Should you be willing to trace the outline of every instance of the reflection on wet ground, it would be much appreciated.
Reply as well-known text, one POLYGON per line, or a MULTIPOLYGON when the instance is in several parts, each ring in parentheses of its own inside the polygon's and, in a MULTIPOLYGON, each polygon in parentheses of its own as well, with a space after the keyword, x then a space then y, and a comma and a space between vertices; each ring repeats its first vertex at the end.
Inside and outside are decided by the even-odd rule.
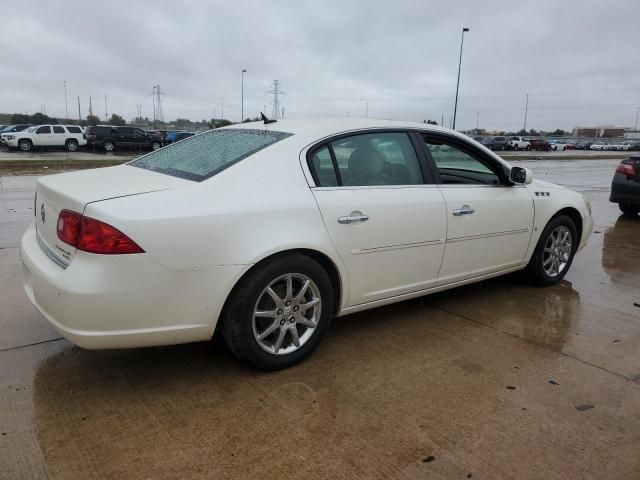
MULTIPOLYGON (((240 366, 219 342, 160 348, 98 352, 75 348, 48 328, 19 292, 19 255, 9 238, 0 259, 0 479, 33 478, 406 478, 611 478, 636 479, 640 477, 640 310, 634 303, 640 303, 640 219, 623 218, 607 200, 604 163, 576 181, 593 203, 596 230, 587 248, 578 255, 565 281, 548 289, 530 288, 517 274, 335 320, 327 339, 309 361, 284 372, 264 374, 240 366), (592 410, 578 411, 578 405, 593 405, 592 410)), ((559 176, 568 175, 564 162, 559 176)))

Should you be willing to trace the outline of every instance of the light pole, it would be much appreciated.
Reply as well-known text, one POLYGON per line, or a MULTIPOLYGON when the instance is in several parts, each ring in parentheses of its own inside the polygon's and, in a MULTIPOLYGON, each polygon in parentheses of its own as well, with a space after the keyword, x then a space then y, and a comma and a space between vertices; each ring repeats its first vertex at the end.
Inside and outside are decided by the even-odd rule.
POLYGON ((108 114, 107 103, 108 95, 106 95, 104 96, 105 112, 105 121, 109 122, 108 121, 108 114))
POLYGON ((241 73, 241 119, 241 123, 244 122, 244 76, 247 71, 246 69, 243 69, 241 73))
POLYGON ((636 118, 634 131, 637 132, 638 130, 638 118, 640 111, 640 106, 637 107, 636 118))
POLYGON ((464 33, 469 31, 469 28, 463 26, 462 33, 460 51, 459 60, 459 64, 457 80, 456 94, 454 108, 454 113, 453 120, 452 129, 455 130, 456 121, 457 107, 460 77, 461 65, 464 37, 464 33))
POLYGON ((66 84, 66 80, 63 81, 64 85, 65 101, 65 113, 66 117, 65 118, 68 123, 69 116, 68 111, 67 92, 66 84))
POLYGON ((527 92, 526 96, 525 111, 524 116, 523 135, 526 135, 527 113, 528 115, 528 101, 529 95, 527 92))

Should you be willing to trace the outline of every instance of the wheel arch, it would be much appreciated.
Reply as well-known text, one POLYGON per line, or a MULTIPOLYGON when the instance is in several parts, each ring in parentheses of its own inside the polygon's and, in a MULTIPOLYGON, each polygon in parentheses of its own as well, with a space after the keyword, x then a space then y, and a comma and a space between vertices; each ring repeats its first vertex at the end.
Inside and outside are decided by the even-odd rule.
POLYGON ((582 217, 580 213, 576 208, 572 207, 564 207, 551 216, 548 221, 547 224, 555 218, 559 216, 565 215, 569 217, 574 223, 576 227, 578 239, 575 243, 577 248, 580 243, 582 238, 583 228, 583 221, 582 217))
POLYGON ((272 253, 259 260, 248 269, 238 278, 228 294, 221 310, 215 330, 217 331, 221 326, 224 313, 227 308, 231 298, 247 276, 266 263, 288 256, 295 255, 304 255, 316 261, 328 274, 334 294, 333 314, 337 314, 340 309, 343 296, 345 291, 344 286, 345 282, 342 277, 339 269, 335 262, 325 253, 315 249, 305 248, 292 248, 272 253))

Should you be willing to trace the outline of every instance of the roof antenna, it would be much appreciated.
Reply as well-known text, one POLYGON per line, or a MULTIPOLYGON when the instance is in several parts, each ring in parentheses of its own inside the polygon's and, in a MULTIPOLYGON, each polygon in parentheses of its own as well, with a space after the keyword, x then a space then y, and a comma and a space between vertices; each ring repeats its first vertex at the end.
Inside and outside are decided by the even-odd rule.
POLYGON ((277 121, 278 120, 272 119, 268 119, 264 113, 262 112, 261 111, 260 115, 265 125, 267 124, 276 123, 277 121))

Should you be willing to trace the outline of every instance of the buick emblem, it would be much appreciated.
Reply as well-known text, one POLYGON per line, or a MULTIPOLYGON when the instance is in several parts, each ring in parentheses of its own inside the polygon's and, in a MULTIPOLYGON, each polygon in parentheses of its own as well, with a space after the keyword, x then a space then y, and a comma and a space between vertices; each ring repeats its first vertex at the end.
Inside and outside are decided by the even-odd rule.
POLYGON ((45 212, 44 204, 42 204, 41 207, 40 212, 43 225, 45 222, 46 215, 45 212))

